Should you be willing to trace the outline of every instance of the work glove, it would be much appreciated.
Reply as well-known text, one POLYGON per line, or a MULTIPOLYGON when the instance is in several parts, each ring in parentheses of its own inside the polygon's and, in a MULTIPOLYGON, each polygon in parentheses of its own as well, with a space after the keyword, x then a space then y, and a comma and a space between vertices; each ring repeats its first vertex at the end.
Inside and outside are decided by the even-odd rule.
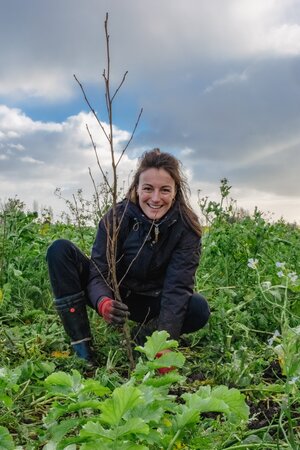
POLYGON ((97 308, 98 313, 103 317, 106 322, 111 324, 120 325, 124 324, 126 319, 129 315, 129 313, 127 305, 118 301, 112 299, 108 297, 103 297, 98 301, 97 308))
MULTIPOLYGON (((162 375, 174 370, 176 368, 172 366, 170 367, 162 367, 157 369, 158 373, 162 375)), ((159 358, 165 354, 171 351, 172 350, 166 349, 161 351, 156 354, 156 358, 159 358)))

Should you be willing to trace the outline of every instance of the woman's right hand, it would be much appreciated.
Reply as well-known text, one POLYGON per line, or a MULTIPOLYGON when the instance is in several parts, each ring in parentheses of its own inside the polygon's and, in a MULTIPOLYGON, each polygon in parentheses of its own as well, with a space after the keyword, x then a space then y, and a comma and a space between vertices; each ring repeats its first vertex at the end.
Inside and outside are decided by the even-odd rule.
POLYGON ((127 305, 121 302, 115 300, 108 297, 103 297, 99 302, 98 300, 97 309, 98 313, 103 317, 106 322, 111 324, 120 325, 124 324, 126 319, 129 315, 129 311, 127 305))

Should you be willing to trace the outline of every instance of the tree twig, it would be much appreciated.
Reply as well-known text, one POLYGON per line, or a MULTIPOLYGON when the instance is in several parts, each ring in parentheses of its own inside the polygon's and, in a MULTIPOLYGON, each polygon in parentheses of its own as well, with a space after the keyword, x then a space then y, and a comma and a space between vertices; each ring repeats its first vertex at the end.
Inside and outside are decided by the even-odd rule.
POLYGON ((79 85, 84 96, 84 98, 86 102, 97 121, 107 139, 108 141, 109 139, 109 138, 102 123, 101 122, 96 112, 92 106, 91 105, 88 99, 82 84, 77 78, 75 74, 73 75, 76 81, 79 85))

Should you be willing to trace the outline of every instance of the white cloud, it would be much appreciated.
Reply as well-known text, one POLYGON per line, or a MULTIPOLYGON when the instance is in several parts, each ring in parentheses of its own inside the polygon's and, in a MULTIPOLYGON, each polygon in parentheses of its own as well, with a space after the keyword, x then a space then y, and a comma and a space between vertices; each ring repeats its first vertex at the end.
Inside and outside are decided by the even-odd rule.
POLYGON ((299 39, 300 35, 299 18, 299 3, 295 0, 258 0, 244 1, 234 0, 229 3, 231 12, 230 23, 237 24, 234 33, 230 33, 231 39, 235 33, 238 42, 237 47, 237 53, 240 57, 248 53, 258 57, 263 54, 267 53, 277 55, 300 55, 300 50, 299 39))
POLYGON ((266 36, 265 43, 266 41, 266 48, 272 50, 276 53, 284 55, 300 55, 300 26, 297 24, 284 24, 270 29, 266 36))
POLYGON ((32 164, 38 164, 36 165, 44 164, 44 162, 36 159, 29 156, 25 156, 27 157, 21 157, 20 160, 22 162, 32 164))
POLYGON ((195 152, 195 150, 191 148, 186 147, 186 148, 183 149, 180 153, 180 155, 184 157, 185 156, 193 155, 195 152))
POLYGON ((23 145, 19 144, 8 144, 8 146, 9 148, 14 149, 20 152, 24 151, 25 149, 25 147, 23 145))
MULTIPOLYGON (((1 202, 16 195, 31 209, 34 202, 38 202, 40 207, 52 206, 57 213, 66 209, 65 203, 54 195, 55 188, 60 187, 64 198, 72 199, 72 195, 82 188, 85 198, 91 198, 93 191, 92 183, 88 171, 89 166, 97 184, 102 181, 102 177, 97 166, 93 150, 85 127, 88 122, 99 152, 99 156, 104 170, 110 170, 110 156, 105 139, 99 129, 92 115, 82 112, 69 118, 64 122, 48 128, 46 123, 40 123, 36 127, 22 111, 11 111, 7 108, 8 117, 12 113, 20 117, 14 123, 23 122, 19 128, 22 132, 19 144, 26 149, 20 154, 20 150, 14 148, 15 142, 13 137, 10 158, 2 154, 0 158, 3 169, 0 173, 0 180, 1 202), (26 132, 24 123, 28 124, 31 133, 26 132)), ((264 191, 257 173, 257 184, 261 190, 251 188, 246 184, 241 184, 237 187, 233 186, 232 195, 238 202, 238 206, 253 212, 255 206, 264 211, 274 212, 272 218, 276 219, 283 216, 292 222, 300 219, 297 215, 299 203, 298 197, 293 198, 280 194, 264 191)), ((216 168, 216 163, 207 158, 199 159, 194 148, 185 147, 180 154, 180 158, 191 188, 193 206, 199 215, 200 211, 197 201, 197 193, 200 188, 202 196, 208 195, 212 199, 219 197, 218 187, 220 178, 213 172, 216 168), (211 171, 211 182, 206 181, 205 171, 211 171)), ((119 183, 127 188, 130 182, 131 174, 136 168, 137 158, 130 159, 126 153, 119 168, 119 183)), ((129 136, 129 132, 115 128, 115 143, 118 156, 129 136)), ((226 173, 230 168, 230 164, 221 168, 220 175, 226 177, 226 173)), ((140 155, 145 148, 135 148, 133 154, 140 155)), ((263 179, 267 179, 267 173, 262 172, 263 179)), ((284 170, 282 166, 282 177, 285 178, 284 170)))
POLYGON ((15 101, 28 97, 33 98, 47 98, 49 102, 60 101, 62 98, 66 100, 70 99, 73 95, 72 82, 72 75, 67 73, 65 69, 61 70, 54 66, 51 71, 51 67, 45 67, 44 70, 34 64, 33 64, 32 68, 28 67, 21 73, 18 72, 13 75, 6 73, 1 78, 0 91, 0 95, 13 99, 15 101), (24 76, 24 72, 28 74, 27 76, 24 76))
MULTIPOLYGON (((77 115, 72 116, 62 123, 53 123, 35 122, 25 115, 21 110, 2 108, 1 121, 7 124, 12 117, 11 126, 19 131, 17 144, 14 136, 9 141, 7 133, 5 148, 7 153, 0 156, 2 163, 2 168, 0 176, 1 201, 16 195, 30 208, 35 200, 39 205, 52 206, 57 212, 63 210, 65 206, 61 200, 54 196, 55 188, 60 187, 64 196, 72 200, 72 195, 82 188, 87 198, 91 198, 93 187, 89 172, 90 167, 96 184, 102 181, 102 176, 98 167, 92 145, 86 129, 87 123, 98 151, 101 166, 111 180, 111 167, 110 152, 106 140, 93 115, 82 112, 77 115), (20 148, 24 149, 20 155, 20 148)), ((119 180, 127 186, 129 174, 136 167, 136 159, 132 160, 125 154, 120 164, 119 171, 119 180)), ((114 138, 116 153, 117 160, 130 135, 128 132, 114 127, 114 138)), ((104 127, 108 132, 108 126, 104 123, 104 127)))
POLYGON ((213 81, 210 86, 206 87, 203 92, 206 94, 211 92, 215 89, 220 86, 223 86, 228 84, 232 84, 246 82, 248 79, 247 71, 245 69, 243 72, 239 73, 231 73, 225 76, 224 77, 213 81))
POLYGON ((10 108, 6 105, 0 104, 0 124, 2 132, 2 141, 5 137, 7 139, 20 137, 21 135, 28 134, 38 131, 61 132, 62 124, 52 123, 46 123, 39 121, 34 121, 29 117, 24 114, 19 108, 10 108))

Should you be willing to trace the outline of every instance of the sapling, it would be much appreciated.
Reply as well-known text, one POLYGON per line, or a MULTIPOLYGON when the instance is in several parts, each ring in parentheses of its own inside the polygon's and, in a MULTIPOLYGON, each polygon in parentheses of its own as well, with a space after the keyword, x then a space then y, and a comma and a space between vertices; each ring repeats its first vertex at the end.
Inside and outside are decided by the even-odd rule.
MULTIPOLYGON (((102 273, 92 260, 100 274, 112 291, 114 295, 115 300, 122 302, 119 288, 120 282, 117 278, 116 264, 117 262, 117 248, 118 236, 122 219, 118 215, 117 211, 118 191, 118 166, 127 148, 132 140, 140 119, 142 113, 141 109, 130 137, 117 159, 114 142, 113 115, 113 107, 114 101, 126 78, 128 72, 125 72, 119 85, 112 94, 111 89, 111 84, 110 80, 111 72, 110 49, 110 44, 108 28, 108 14, 107 12, 104 24, 106 48, 106 68, 103 72, 103 76, 105 87, 105 101, 108 120, 108 131, 88 99, 83 86, 74 74, 75 79, 79 85, 86 101, 108 143, 110 153, 111 163, 112 181, 110 182, 108 175, 102 168, 96 145, 88 126, 86 126, 96 157, 98 167, 102 175, 103 181, 109 192, 112 206, 111 211, 111 220, 106 220, 107 246, 107 255, 108 271, 107 275, 102 273)), ((130 365, 130 369, 134 369, 134 361, 131 344, 130 330, 127 322, 124 323, 123 330, 126 347, 130 365)), ((91 176, 94 187, 95 183, 93 177, 91 176)))

